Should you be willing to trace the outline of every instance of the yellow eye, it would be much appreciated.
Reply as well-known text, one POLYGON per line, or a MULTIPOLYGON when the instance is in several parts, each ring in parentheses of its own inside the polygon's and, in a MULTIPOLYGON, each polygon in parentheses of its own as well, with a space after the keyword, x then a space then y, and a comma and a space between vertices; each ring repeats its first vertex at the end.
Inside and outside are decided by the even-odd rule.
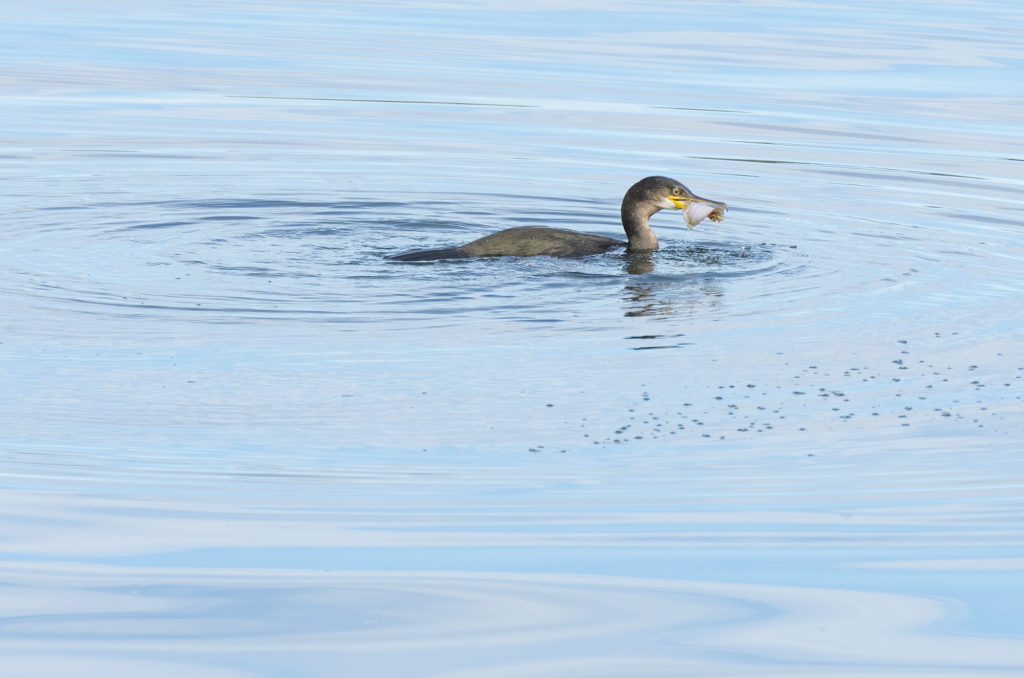
POLYGON ((674 187, 672 192, 674 196, 675 195, 679 195, 680 194, 680 190, 678 187, 674 187))

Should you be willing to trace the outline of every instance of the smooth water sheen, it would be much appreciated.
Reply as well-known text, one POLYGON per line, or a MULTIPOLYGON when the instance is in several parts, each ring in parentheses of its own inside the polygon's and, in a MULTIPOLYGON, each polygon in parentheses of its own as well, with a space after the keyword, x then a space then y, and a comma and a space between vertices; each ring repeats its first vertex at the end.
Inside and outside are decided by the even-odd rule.
POLYGON ((0 650, 4 676, 337 677, 998 676, 1024 674, 1024 312, 1023 10, 1011 2, 718 3, 489 2, 41 2, 3 6, 0 237, 0 650), (627 186, 650 173, 676 177, 700 195, 730 204, 725 221, 688 232, 678 211, 652 217, 663 247, 651 254, 396 263, 388 255, 458 245, 507 226, 548 225, 622 237, 617 208, 627 186))

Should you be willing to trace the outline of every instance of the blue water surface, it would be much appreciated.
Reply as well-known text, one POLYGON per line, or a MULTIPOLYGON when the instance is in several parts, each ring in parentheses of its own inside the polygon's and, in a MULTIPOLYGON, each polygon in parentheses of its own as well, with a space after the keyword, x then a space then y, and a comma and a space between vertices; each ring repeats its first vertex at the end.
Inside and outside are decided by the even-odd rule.
POLYGON ((0 640, 5 676, 630 676, 1007 676, 1024 672, 1021 575, 1024 568, 1024 318, 1018 306, 1024 289, 1023 10, 1006 2, 390 2, 43 2, 3 6, 0 240, 0 640), (731 207, 724 221, 688 231, 677 213, 652 217, 662 248, 648 255, 395 262, 391 254, 457 245, 506 227, 544 225, 622 237, 618 205, 627 186, 649 174, 666 174, 731 207))

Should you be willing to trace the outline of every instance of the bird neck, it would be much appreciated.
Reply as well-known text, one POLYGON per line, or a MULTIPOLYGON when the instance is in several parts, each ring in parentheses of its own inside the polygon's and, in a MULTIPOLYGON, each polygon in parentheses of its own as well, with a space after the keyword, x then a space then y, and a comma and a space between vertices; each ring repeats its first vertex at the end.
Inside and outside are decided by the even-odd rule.
POLYGON ((622 224, 628 239, 627 250, 632 251, 645 251, 656 250, 659 246, 657 238, 649 225, 649 217, 658 210, 649 211, 636 203, 628 204, 624 201, 621 211, 622 224))

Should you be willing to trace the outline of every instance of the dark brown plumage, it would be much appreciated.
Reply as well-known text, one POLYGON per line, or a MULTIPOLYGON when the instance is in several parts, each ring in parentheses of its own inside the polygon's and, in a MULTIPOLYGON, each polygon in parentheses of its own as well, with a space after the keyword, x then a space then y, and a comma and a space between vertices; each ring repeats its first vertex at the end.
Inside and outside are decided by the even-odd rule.
POLYGON ((691 228, 705 218, 719 222, 728 208, 727 204, 698 197, 677 180, 654 175, 639 181, 626 192, 621 205, 621 218, 627 241, 563 229, 536 227, 520 227, 503 230, 457 247, 443 249, 412 252, 392 257, 396 261, 420 261, 453 258, 503 256, 536 256, 541 255, 566 258, 581 257, 622 248, 632 252, 658 249, 658 241, 649 224, 650 216, 663 209, 684 209, 687 225, 691 228))

